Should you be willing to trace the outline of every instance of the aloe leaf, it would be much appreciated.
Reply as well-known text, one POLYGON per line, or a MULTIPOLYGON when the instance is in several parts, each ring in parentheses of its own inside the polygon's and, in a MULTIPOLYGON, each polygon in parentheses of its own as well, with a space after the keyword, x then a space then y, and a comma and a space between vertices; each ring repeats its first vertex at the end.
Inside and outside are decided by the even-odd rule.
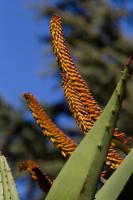
POLYGON ((123 94, 125 90, 126 81, 128 76, 128 69, 129 68, 125 67, 122 73, 121 78, 109 102, 101 115, 89 133, 85 137, 75 151, 70 157, 54 182, 45 200, 61 200, 59 199, 68 200, 92 200, 94 197, 99 176, 104 163, 105 157, 107 153, 115 126, 119 111, 123 97, 123 94))
POLYGON ((126 157, 123 162, 118 168, 106 182, 104 186, 100 189, 96 195, 96 196, 95 200, 107 200, 105 199, 112 200, 116 200, 124 188, 124 187, 130 178, 133 173, 133 149, 131 149, 129 154, 126 157))
POLYGON ((18 194, 16 190, 16 188, 12 174, 5 157, 4 156, 0 156, 0 199, 3 200, 19 200, 19 198, 18 194))

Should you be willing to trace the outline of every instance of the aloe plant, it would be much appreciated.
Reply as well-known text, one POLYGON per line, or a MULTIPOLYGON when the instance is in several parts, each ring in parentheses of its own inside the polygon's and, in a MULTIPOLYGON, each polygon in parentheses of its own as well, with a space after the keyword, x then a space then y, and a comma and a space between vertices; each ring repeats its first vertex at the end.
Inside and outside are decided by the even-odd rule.
MULTIPOLYGON (((116 151, 116 146, 128 154, 129 150, 124 144, 127 139, 125 139, 125 134, 121 133, 115 127, 118 115, 122 101, 128 76, 129 66, 131 62, 131 58, 130 57, 122 73, 121 78, 109 102, 103 112, 93 97, 90 90, 86 84, 85 80, 82 77, 72 59, 66 44, 63 33, 61 18, 58 16, 52 16, 50 23, 51 40, 54 52, 61 70, 63 88, 70 109, 78 125, 85 137, 81 142, 79 146, 53 123, 46 113, 44 109, 34 96, 30 93, 25 93, 24 96, 35 120, 41 129, 44 136, 48 137, 51 142, 59 149, 65 158, 69 158, 62 170, 52 184, 48 187, 50 190, 45 200, 56 200, 60 199, 69 200, 90 200, 95 198, 96 189, 104 162, 113 170, 119 167, 122 161, 120 154, 116 151), (113 140, 111 140, 113 135, 114 136, 113 140)), ((26 168, 31 174, 33 179, 37 181, 42 189, 42 185, 37 173, 33 172, 33 168, 28 164, 26 168)))
POLYGON ((8 165, 7 161, 5 157, 1 155, 0 158, 0 200, 19 200, 19 198, 16 188, 14 180, 10 169, 8 165))
MULTIPOLYGON (((126 66, 123 71, 121 77, 120 81, 119 81, 115 90, 109 102, 101 115, 89 133, 82 141, 75 151, 71 156, 63 168, 54 182, 52 187, 47 195, 46 200, 53 200, 51 199, 57 200, 61 199, 70 200, 90 200, 94 199, 96 188, 101 170, 105 159, 113 133, 117 119, 119 111, 123 97, 124 91, 125 91, 126 81, 128 77, 128 67, 126 66)), ((133 173, 133 168, 132 171, 133 173)))

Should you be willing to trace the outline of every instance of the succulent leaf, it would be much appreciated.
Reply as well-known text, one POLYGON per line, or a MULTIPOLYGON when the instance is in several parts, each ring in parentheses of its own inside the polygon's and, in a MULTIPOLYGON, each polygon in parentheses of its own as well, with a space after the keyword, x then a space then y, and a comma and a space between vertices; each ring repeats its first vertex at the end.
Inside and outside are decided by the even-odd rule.
MULTIPOLYGON (((119 167, 106 182, 104 186, 98 191, 96 195, 95 200, 107 200, 105 199, 111 200, 115 200, 117 199, 124 188, 126 184, 130 178, 133 174, 133 149, 131 149, 129 153, 126 157, 123 162, 119 167)), ((130 193, 129 195, 131 195, 130 193)))
POLYGON ((7 162, 6 158, 2 155, 0 157, 0 199, 3 200, 19 200, 19 197, 17 192, 16 189, 15 183, 10 169, 7 162))

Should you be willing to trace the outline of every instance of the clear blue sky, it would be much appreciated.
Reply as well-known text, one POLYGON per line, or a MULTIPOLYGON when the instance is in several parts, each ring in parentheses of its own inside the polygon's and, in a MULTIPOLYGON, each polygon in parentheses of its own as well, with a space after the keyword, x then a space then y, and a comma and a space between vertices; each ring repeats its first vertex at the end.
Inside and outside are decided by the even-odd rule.
POLYGON ((39 73, 44 70, 45 70, 47 74, 48 65, 48 61, 43 57, 43 46, 38 42, 39 36, 49 33, 49 25, 48 20, 44 20, 41 22, 37 22, 35 19, 35 13, 27 7, 32 2, 37 2, 39 1, 19 0, 1 0, 0 13, 0 49, 0 95, 8 102, 16 106, 20 105, 21 94, 25 92, 31 92, 35 95, 40 99, 46 103, 44 104, 60 101, 63 97, 63 93, 58 90, 51 90, 51 88, 56 88, 58 83, 58 79, 56 78, 53 79, 49 76, 45 76, 45 78, 40 78, 39 73))

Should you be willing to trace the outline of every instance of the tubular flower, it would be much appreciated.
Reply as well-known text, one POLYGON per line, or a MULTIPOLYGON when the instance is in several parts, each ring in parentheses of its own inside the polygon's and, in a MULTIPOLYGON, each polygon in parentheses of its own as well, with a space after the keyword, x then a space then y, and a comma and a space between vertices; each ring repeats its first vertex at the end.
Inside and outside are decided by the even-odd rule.
POLYGON ((22 161, 19 165, 20 172, 21 171, 26 170, 30 173, 32 177, 39 185, 42 190, 47 194, 50 189, 53 182, 46 174, 44 174, 36 163, 30 160, 25 160, 27 161, 22 161))
POLYGON ((123 160, 119 153, 117 152, 115 148, 115 145, 112 141, 107 155, 105 163, 106 163, 106 165, 110 166, 111 169, 115 169, 120 165, 123 160))
POLYGON ((73 86, 73 81, 70 79, 64 74, 63 75, 63 86, 65 95, 69 106, 71 111, 73 114, 76 121, 78 125, 82 131, 83 133, 87 133, 92 127, 94 123, 88 114, 86 110, 84 105, 83 105, 78 93, 73 86))
POLYGON ((128 136, 125 136, 127 135, 123 132, 120 132, 118 128, 115 128, 114 133, 114 137, 115 137, 120 141, 125 144, 126 144, 130 141, 131 141, 132 138, 128 136))
POLYGON ((43 134, 43 135, 47 136, 54 145, 58 148, 59 148, 64 157, 68 157, 74 151, 77 146, 77 144, 71 139, 62 132, 51 120, 46 113, 42 107, 33 95, 29 93, 25 93, 24 96, 28 103, 28 107, 29 107, 35 120, 41 129, 43 134))

